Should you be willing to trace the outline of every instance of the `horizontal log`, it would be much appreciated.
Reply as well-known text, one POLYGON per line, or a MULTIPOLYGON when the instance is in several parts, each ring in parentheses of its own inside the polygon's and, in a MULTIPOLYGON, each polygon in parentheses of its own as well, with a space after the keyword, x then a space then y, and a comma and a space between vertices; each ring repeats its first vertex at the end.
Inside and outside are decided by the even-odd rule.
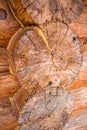
POLYGON ((0 98, 0 129, 3 130, 13 130, 17 125, 18 124, 13 110, 11 106, 10 101, 8 98, 0 98))
POLYGON ((18 30, 20 26, 19 25, 13 16, 10 10, 6 1, 7 0, 0 0, 0 46, 5 47, 6 47, 10 39, 14 33, 18 30))
POLYGON ((9 72, 9 68, 8 61, 7 52, 5 48, 0 48, 0 75, 4 73, 5 73, 9 72))
POLYGON ((18 81, 16 77, 12 76, 9 72, 8 58, 6 49, 4 48, 0 48, 0 98, 3 97, 8 97, 13 95, 20 87, 19 81, 18 81))
POLYGON ((83 107, 87 107, 87 86, 83 86, 81 87, 80 85, 80 87, 73 89, 70 91, 74 99, 74 105, 73 110, 78 110, 83 107))
POLYGON ((11 99, 11 104, 13 109, 15 113, 16 118, 18 119, 20 112, 24 105, 28 99, 28 94, 27 90, 23 89, 25 88, 20 88, 13 96, 11 99))
POLYGON ((87 45, 84 45, 83 48, 83 62, 81 68, 81 69, 78 76, 73 83, 69 86, 70 90, 73 89, 83 86, 87 86, 87 45))
POLYGON ((8 73, 8 74, 1 76, 0 77, 0 98, 3 97, 10 97, 21 87, 19 82, 18 81, 15 77, 8 73))
POLYGON ((79 18, 72 23, 70 24, 70 28, 80 36, 78 37, 82 37, 85 38, 83 37, 87 38, 87 7, 86 5, 82 13, 79 18))
POLYGON ((64 126, 63 130, 86 130, 87 128, 87 108, 83 108, 83 109, 76 111, 73 112, 68 122, 67 124, 66 122, 65 128, 64 126))

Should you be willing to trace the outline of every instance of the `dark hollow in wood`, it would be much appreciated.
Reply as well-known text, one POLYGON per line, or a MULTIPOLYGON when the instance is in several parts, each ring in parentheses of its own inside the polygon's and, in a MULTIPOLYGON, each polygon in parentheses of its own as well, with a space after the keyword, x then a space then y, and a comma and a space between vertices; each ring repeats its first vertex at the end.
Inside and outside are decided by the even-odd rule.
POLYGON ((3 20, 7 18, 7 12, 3 9, 0 8, 0 20, 3 20))

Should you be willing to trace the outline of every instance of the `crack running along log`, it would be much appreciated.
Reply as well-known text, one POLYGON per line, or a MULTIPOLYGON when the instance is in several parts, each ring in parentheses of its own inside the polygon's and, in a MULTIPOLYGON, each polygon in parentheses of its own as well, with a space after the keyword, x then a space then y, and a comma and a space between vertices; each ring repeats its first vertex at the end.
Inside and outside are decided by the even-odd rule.
POLYGON ((66 87, 68 85, 72 82, 79 72, 82 61, 82 55, 81 46, 79 41, 76 35, 69 29, 67 31, 67 28, 65 24, 59 23, 54 23, 54 25, 58 24, 58 27, 54 26, 54 27, 49 36, 53 37, 52 42, 50 41, 48 44, 47 40, 42 32, 39 28, 35 27, 29 27, 22 29, 19 30, 12 38, 9 43, 8 47, 7 47, 9 59, 10 69, 12 73, 12 74, 16 75, 20 83, 24 88, 28 89, 32 87, 39 86, 42 88, 42 87, 49 86, 50 82, 54 86, 66 87), (56 32, 60 39, 56 39, 56 32), (61 34, 60 32, 61 29, 61 34), (60 30, 59 28, 60 26, 60 30), (62 29, 63 27, 63 31, 62 29), (55 34, 55 38, 54 36, 55 34), (52 53, 51 51, 52 49, 52 53))

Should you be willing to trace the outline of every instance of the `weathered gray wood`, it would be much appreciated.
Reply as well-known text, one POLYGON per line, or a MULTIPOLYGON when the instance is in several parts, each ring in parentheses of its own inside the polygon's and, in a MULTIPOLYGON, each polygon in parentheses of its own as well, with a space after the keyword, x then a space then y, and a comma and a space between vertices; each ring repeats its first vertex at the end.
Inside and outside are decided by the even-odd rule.
POLYGON ((70 119, 69 120, 69 121, 65 126, 63 130, 87 130, 87 108, 80 111, 79 109, 77 112, 73 112, 73 113, 70 119))
POLYGON ((73 103, 73 99, 70 93, 69 94, 67 90, 64 90, 60 88, 59 87, 57 91, 55 87, 53 87, 49 86, 48 88, 44 88, 44 89, 38 92, 25 104, 20 113, 18 121, 20 128, 20 130, 52 130, 62 130, 62 129, 65 125, 69 118, 71 111, 72 113, 73 103))

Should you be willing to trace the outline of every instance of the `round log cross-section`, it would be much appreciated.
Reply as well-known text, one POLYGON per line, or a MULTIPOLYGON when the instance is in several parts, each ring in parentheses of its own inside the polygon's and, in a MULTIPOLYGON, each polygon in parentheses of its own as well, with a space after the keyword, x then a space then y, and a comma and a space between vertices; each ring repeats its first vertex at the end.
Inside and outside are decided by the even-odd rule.
POLYGON ((47 21, 53 20, 57 20, 64 21, 64 22, 69 24, 70 23, 74 20, 81 14, 83 7, 83 0, 74 0, 76 1, 70 0, 41 0, 43 1, 37 0, 22 0, 22 3, 24 7, 35 22, 41 24, 45 23, 47 21))
POLYGON ((56 94, 56 88, 51 87, 47 87, 49 88, 43 89, 44 90, 39 92, 35 95, 29 100, 28 101, 24 106, 21 111, 19 116, 18 121, 20 128, 20 130, 62 130, 62 129, 65 125, 69 118, 70 113, 72 112, 73 104, 73 99, 71 95, 67 90, 61 89, 59 87, 58 92, 58 94, 56 94))
POLYGON ((78 17, 81 13, 83 9, 83 0, 40 0, 42 1, 38 0, 16 0, 18 1, 13 0, 9 0, 9 4, 10 4, 15 14, 18 18, 24 25, 28 25, 32 23, 42 24, 48 21, 55 20, 67 23, 68 24, 70 23, 77 18, 78 18, 78 17))
POLYGON ((54 31, 56 31, 55 33, 57 33, 52 41, 48 42, 44 35, 40 29, 36 27, 21 29, 14 35, 9 44, 7 50, 8 50, 10 69, 11 67, 11 72, 16 75, 22 86, 27 89, 30 88, 37 86, 46 87, 46 86, 65 87, 71 83, 74 79, 78 73, 81 65, 82 58, 82 54, 80 44, 75 34, 74 35, 70 29, 69 28, 66 34, 67 27, 64 25, 60 23, 56 23, 60 26, 58 27, 62 26, 65 31, 66 32, 61 31, 61 33, 55 30, 53 28, 53 32, 51 31, 52 34, 50 36, 52 35, 54 31), (60 39, 55 41, 57 35, 57 38, 60 34, 60 39))

